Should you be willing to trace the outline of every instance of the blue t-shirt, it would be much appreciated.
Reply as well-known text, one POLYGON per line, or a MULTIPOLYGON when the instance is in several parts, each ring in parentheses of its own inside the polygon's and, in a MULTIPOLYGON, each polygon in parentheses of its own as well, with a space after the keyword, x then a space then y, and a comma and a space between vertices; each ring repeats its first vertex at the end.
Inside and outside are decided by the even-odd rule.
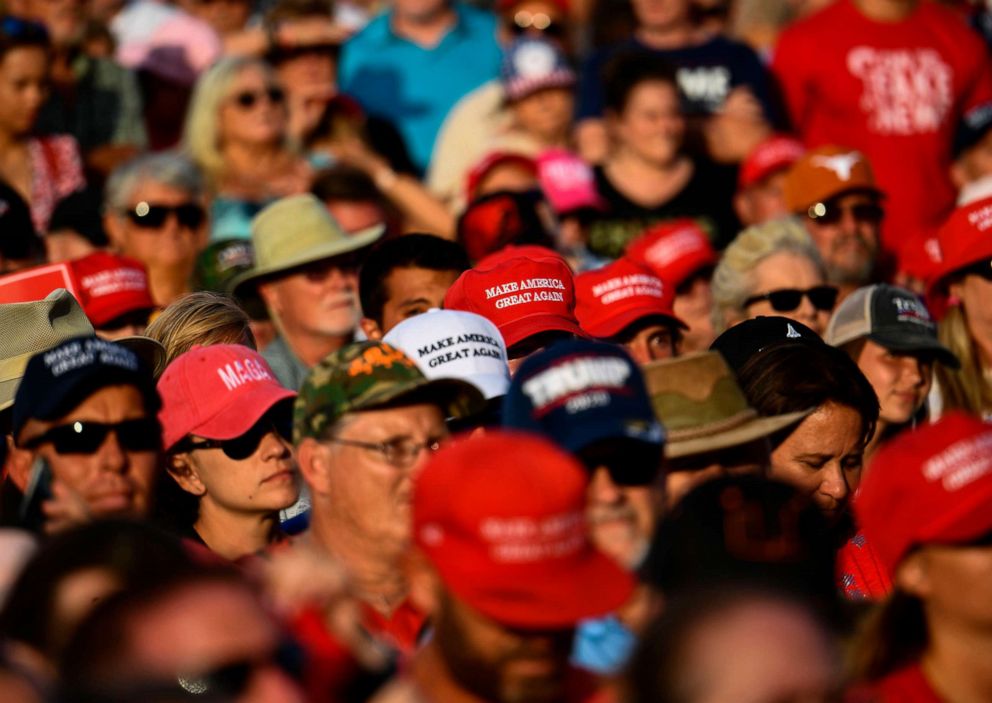
POLYGON ((425 48, 395 34, 390 26, 391 12, 380 15, 344 45, 339 70, 340 89, 355 98, 370 115, 387 119, 397 127, 404 139, 414 165, 423 173, 428 167, 436 136, 448 112, 460 98, 499 74, 501 51, 496 39, 497 19, 492 13, 455 3, 456 23, 435 47, 425 48))
POLYGON ((731 90, 739 86, 747 86, 762 105, 767 119, 773 126, 781 127, 782 112, 773 98, 772 86, 769 72, 753 49, 742 43, 717 35, 698 45, 668 50, 653 49, 633 38, 621 43, 595 51, 586 60, 580 73, 576 120, 602 117, 604 110, 604 93, 602 83, 602 71, 609 61, 618 54, 630 51, 647 51, 667 60, 675 68, 679 85, 683 94, 685 113, 701 115, 712 114, 721 106, 731 90))

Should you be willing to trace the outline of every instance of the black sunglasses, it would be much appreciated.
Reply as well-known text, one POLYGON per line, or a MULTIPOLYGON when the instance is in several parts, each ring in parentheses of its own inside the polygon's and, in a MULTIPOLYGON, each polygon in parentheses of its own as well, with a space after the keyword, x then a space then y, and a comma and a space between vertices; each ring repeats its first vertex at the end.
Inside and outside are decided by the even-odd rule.
POLYGON ((776 312, 790 312, 796 310, 800 305, 804 296, 809 299, 814 308, 820 311, 831 311, 836 303, 838 293, 838 289, 832 286, 821 285, 804 290, 798 289, 781 289, 762 294, 749 297, 743 302, 743 307, 746 308, 758 302, 767 300, 776 312))
POLYGON ((111 424, 91 421, 77 421, 51 428, 44 433, 25 442, 22 447, 29 449, 35 448, 46 443, 51 443, 58 454, 93 454, 101 447, 110 432, 114 432, 121 447, 126 451, 134 452, 157 451, 161 445, 161 428, 157 418, 143 417, 111 424))
POLYGON ((180 225, 192 229, 198 228, 203 222, 205 218, 205 211, 199 204, 188 202, 173 206, 152 204, 142 200, 133 208, 125 211, 131 222, 140 227, 156 229, 164 225, 170 215, 174 213, 180 225))
POLYGON ((815 204, 808 209, 808 216, 818 224, 829 225, 835 225, 840 222, 845 211, 849 211, 855 220, 862 223, 879 224, 884 216, 884 209, 876 203, 860 203, 845 207, 828 201, 815 204))
POLYGON ((292 414, 290 405, 284 405, 278 410, 271 410, 264 415, 247 431, 238 437, 224 440, 210 439, 194 440, 188 437, 178 443, 173 451, 177 452, 190 451, 200 449, 221 449, 228 458, 237 461, 245 460, 255 453, 264 437, 269 433, 274 431, 287 442, 292 442, 292 414))
POLYGON ((992 259, 985 259, 958 270, 958 274, 962 276, 969 275, 976 275, 988 281, 992 281, 992 259))
POLYGON ((263 97, 268 99, 270 103, 277 105, 282 104, 285 98, 285 92, 280 88, 275 86, 271 86, 262 91, 245 91, 238 93, 234 96, 233 101, 240 107, 247 110, 253 108, 263 97))
POLYGON ((271 666, 276 667, 295 681, 303 681, 304 657, 302 649, 294 642, 286 642, 281 644, 271 652, 258 658, 238 660, 215 668, 196 676, 179 676, 176 683, 185 691, 196 695, 198 699, 232 701, 240 699, 248 688, 252 677, 260 668, 271 666))

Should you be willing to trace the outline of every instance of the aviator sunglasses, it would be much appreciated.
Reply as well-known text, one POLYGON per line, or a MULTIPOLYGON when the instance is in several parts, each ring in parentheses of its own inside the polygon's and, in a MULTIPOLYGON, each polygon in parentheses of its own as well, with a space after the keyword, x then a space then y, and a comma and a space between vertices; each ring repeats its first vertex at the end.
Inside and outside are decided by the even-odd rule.
POLYGON ((751 296, 744 301, 743 307, 746 308, 756 303, 767 300, 776 312, 790 312, 796 310, 801 304, 803 297, 807 297, 814 308, 820 311, 831 311, 836 303, 838 293, 838 289, 832 286, 823 285, 805 289, 781 289, 758 295, 751 296))

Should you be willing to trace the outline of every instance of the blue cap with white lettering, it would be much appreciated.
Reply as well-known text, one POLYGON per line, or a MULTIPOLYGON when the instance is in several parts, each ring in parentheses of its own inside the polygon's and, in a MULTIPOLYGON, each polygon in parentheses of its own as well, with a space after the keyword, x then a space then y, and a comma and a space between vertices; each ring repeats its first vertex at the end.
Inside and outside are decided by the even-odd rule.
POLYGON ((640 370, 628 353, 620 346, 586 340, 568 340, 553 345, 527 358, 514 376, 504 401, 503 412, 504 426, 543 434, 582 460, 591 471, 605 465, 615 483, 623 485, 646 485, 653 481, 659 469, 665 434, 662 426, 655 414, 640 370))
POLYGON ((105 387, 116 385, 129 385, 135 387, 142 395, 148 413, 156 412, 160 404, 151 370, 130 350, 122 345, 93 336, 82 336, 70 339, 48 350, 34 355, 28 363, 14 399, 12 429, 15 440, 29 419, 49 421, 62 417, 94 393, 105 387))

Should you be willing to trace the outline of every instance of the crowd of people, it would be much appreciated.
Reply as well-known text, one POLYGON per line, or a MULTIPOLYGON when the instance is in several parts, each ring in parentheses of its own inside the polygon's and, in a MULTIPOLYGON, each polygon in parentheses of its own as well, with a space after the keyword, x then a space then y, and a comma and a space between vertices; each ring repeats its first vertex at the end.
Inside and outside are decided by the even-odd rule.
POLYGON ((664 703, 986 703, 992 700, 992 170, 992 12, 980 2, 921 0, 0 0, 0 620, 0 700, 16 703, 664 703))

